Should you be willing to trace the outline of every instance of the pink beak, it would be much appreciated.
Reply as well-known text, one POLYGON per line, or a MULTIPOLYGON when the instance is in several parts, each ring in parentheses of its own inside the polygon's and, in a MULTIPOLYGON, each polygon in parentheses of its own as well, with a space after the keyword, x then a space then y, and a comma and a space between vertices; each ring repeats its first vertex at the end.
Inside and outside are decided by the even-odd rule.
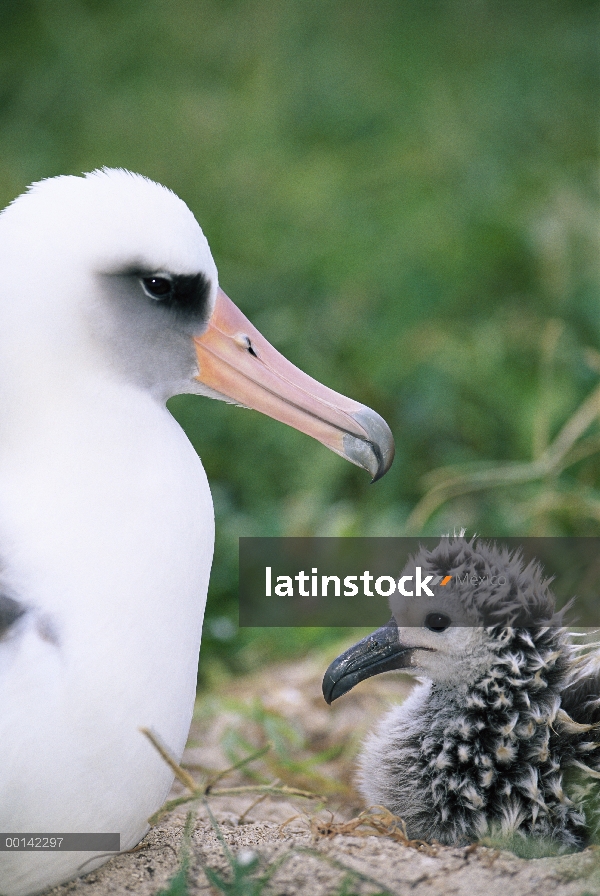
POLYGON ((329 389, 298 369, 275 350, 220 288, 214 310, 204 334, 194 339, 199 368, 198 380, 226 398, 244 406, 258 410, 311 436, 351 462, 368 470, 375 482, 391 467, 394 456, 394 442, 390 429, 382 418, 369 408, 329 389))

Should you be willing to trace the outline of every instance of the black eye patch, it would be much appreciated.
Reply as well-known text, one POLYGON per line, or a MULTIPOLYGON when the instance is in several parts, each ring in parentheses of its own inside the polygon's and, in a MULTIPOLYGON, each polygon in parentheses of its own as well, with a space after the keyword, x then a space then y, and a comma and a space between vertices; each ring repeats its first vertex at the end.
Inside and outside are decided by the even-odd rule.
POLYGON ((424 624, 426 628, 433 632, 440 633, 446 630, 450 626, 451 622, 450 618, 446 614, 438 613, 430 613, 426 616, 424 624))
POLYGON ((138 278, 145 294, 162 307, 171 309, 180 315, 191 319, 196 318, 205 318, 210 290, 210 281, 201 273, 190 275, 167 274, 135 271, 134 275, 138 278))

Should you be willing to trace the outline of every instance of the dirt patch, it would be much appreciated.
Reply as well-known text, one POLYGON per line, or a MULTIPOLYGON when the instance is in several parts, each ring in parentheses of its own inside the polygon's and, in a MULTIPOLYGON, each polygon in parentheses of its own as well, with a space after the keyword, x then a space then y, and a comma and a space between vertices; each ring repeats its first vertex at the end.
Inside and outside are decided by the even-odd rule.
MULTIPOLYGON (((551 893, 561 896, 579 896, 583 893, 600 893, 600 881, 592 879, 598 860, 591 850, 578 855, 527 861, 506 853, 484 848, 439 848, 435 857, 380 837, 371 836, 363 838, 338 835, 330 839, 313 839, 307 828, 300 826, 283 828, 273 822, 254 822, 239 826, 230 813, 216 812, 221 832, 233 856, 242 862, 258 858, 254 876, 268 875, 274 864, 278 866, 270 876, 266 892, 274 894, 324 896, 339 893, 345 878, 349 893, 372 894, 387 890, 391 894, 421 896, 441 894, 504 896, 508 893, 524 896, 551 893)), ((119 856, 87 876, 49 891, 53 896, 103 896, 131 891, 141 896, 152 896, 167 886, 179 869, 185 813, 177 810, 152 830, 137 853, 119 856)), ((189 894, 215 893, 206 877, 205 868, 213 869, 230 880, 231 870, 220 843, 210 823, 201 811, 192 835, 188 882, 189 894)))

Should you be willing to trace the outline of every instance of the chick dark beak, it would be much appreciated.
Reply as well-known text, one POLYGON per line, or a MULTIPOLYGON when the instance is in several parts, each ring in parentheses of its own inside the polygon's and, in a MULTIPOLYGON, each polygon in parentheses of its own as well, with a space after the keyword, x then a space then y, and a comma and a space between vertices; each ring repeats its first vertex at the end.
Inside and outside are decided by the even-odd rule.
POLYGON ((350 648, 334 660, 325 673, 322 686, 324 699, 329 704, 349 691, 360 682, 380 673, 409 667, 413 648, 404 645, 400 642, 396 621, 393 617, 386 625, 366 637, 350 648))

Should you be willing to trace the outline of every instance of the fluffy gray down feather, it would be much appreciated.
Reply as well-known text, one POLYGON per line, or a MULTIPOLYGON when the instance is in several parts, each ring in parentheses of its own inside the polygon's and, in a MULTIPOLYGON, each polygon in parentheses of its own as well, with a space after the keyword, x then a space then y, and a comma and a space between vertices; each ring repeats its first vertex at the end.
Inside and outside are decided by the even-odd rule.
POLYGON ((461 599, 478 612, 493 660, 475 682, 439 685, 423 681, 402 705, 393 708, 366 742, 360 761, 359 785, 369 805, 383 805, 404 819, 410 837, 448 844, 464 844, 493 832, 549 838, 569 848, 579 848, 600 830, 599 786, 600 770, 600 651, 581 648, 554 613, 555 600, 541 569, 535 562, 526 566, 520 555, 476 539, 446 538, 431 552, 422 549, 410 565, 421 565, 424 574, 462 576, 467 572, 507 579, 498 589, 462 586, 461 599))

